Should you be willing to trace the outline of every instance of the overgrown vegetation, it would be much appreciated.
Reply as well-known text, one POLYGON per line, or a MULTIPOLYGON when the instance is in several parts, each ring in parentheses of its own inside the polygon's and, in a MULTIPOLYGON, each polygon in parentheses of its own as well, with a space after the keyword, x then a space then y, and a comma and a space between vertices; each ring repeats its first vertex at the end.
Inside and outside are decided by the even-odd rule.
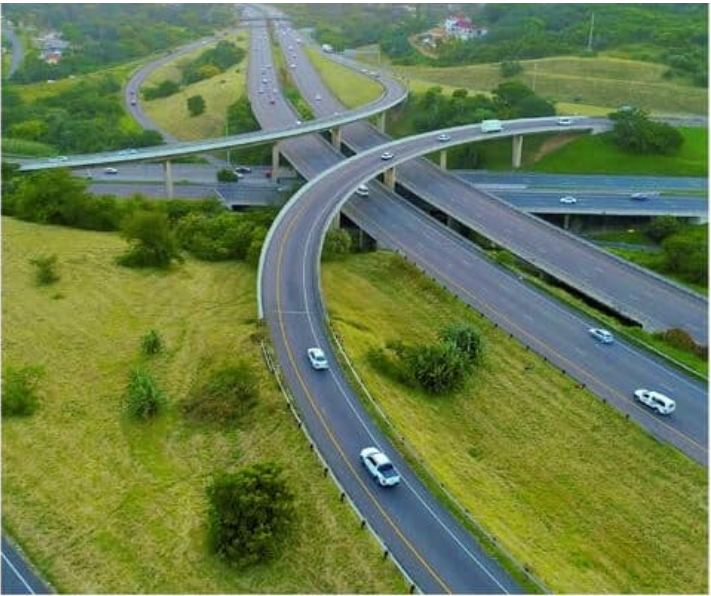
POLYGON ((60 276, 57 270, 58 259, 56 254, 31 259, 30 262, 35 268, 35 283, 40 286, 50 285, 59 281, 60 276))
POLYGON ((351 234, 346 230, 341 228, 339 229, 329 229, 326 234, 322 252, 322 257, 323 261, 338 260, 353 250, 351 234))
MULTIPOLYGON (((241 95, 236 101, 228 106, 227 111, 227 129, 233 134, 251 132, 257 131, 261 128, 252 111, 248 96, 241 95)), ((237 150, 232 150, 231 154, 236 162, 245 164, 258 165, 267 164, 271 162, 271 150, 270 146, 255 146, 237 150)))
POLYGON ((143 354, 148 356, 158 354, 163 348, 163 341, 162 337, 158 331, 154 329, 150 329, 141 339, 141 350, 143 354))
POLYGON ((159 388, 155 379, 147 370, 141 369, 136 369, 131 371, 128 383, 126 389, 126 398, 125 405, 128 415, 132 418, 142 420, 147 420, 156 417, 165 406, 167 402, 165 395, 159 388))
POLYGON ((168 5, 150 4, 141 5, 101 4, 76 6, 68 4, 15 4, 4 7, 4 18, 36 27, 41 31, 51 30, 59 32, 70 45, 63 51, 62 58, 58 64, 48 64, 34 52, 29 53, 13 80, 24 83, 54 79, 91 72, 110 65, 145 56, 159 50, 164 50, 199 36, 209 34, 217 28, 228 27, 236 21, 233 6, 220 4, 187 5, 173 4, 168 5))
POLYGON ((228 562, 240 566, 246 566, 271 560, 283 545, 286 533, 294 522, 294 495, 283 476, 281 466, 272 462, 254 464, 232 473, 223 473, 216 476, 208 488, 210 531, 213 549, 228 562))
POLYGON ((3 368, 2 391, 2 416, 29 416, 37 410, 38 404, 38 388, 39 382, 44 375, 44 368, 37 366, 27 366, 18 368, 7 365, 3 368))
POLYGON ((678 130, 664 122, 657 122, 650 119, 648 113, 636 108, 616 112, 609 115, 610 119, 615 123, 610 136, 615 143, 622 148, 632 153, 643 154, 659 154, 668 155, 677 152, 681 146, 684 139, 678 130))
POLYGON ((161 136, 155 130, 144 130, 134 122, 126 119, 121 93, 122 87, 121 77, 114 73, 104 73, 85 77, 50 94, 37 97, 33 100, 24 99, 13 85, 2 85, 2 113, 3 135, 9 138, 52 146, 60 151, 70 153, 84 153, 105 151, 129 147, 141 147, 163 144, 161 136))
POLYGON ((60 225, 91 230, 120 231, 133 246, 121 259, 121 264, 138 267, 167 267, 173 260, 180 260, 179 250, 183 250, 200 259, 214 261, 234 259, 243 260, 256 265, 266 233, 276 214, 275 209, 257 209, 236 213, 227 210, 221 202, 213 199, 200 201, 178 200, 152 201, 138 195, 130 199, 119 200, 112 196, 93 195, 87 191, 87 182, 62 169, 41 171, 35 174, 19 175, 13 167, 4 167, 3 214, 38 223, 60 225))
POLYGON ((182 407, 185 414, 198 421, 230 425, 237 423, 255 406, 259 397, 259 388, 258 379, 251 365, 245 359, 210 368, 192 391, 188 399, 182 407))

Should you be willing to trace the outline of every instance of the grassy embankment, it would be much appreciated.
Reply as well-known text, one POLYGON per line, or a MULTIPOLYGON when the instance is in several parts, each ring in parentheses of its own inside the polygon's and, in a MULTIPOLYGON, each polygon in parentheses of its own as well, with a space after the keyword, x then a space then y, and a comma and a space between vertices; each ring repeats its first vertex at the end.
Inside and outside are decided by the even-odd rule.
POLYGON ((262 363, 258 346, 251 338, 255 332, 255 271, 240 263, 208 264, 189 260, 173 271, 162 273, 131 271, 113 264, 126 245, 117 235, 30 224, 3 217, 3 364, 44 366, 39 410, 29 419, 3 419, 3 527, 19 539, 33 561, 60 592, 77 593, 389 593, 407 590, 391 563, 385 561, 368 532, 363 532, 350 508, 340 502, 333 484, 325 478, 262 363), (207 551, 205 486, 213 472, 265 460, 279 461, 297 498, 298 519, 282 556, 271 563, 238 572, 217 560, 207 551), (205 364, 237 356, 253 361, 260 378, 261 397, 258 404, 237 427, 222 429, 186 421, 176 408, 205 364), (152 423, 132 423, 120 411, 128 371, 139 363, 139 337, 152 327, 162 332, 167 351, 148 363, 169 398, 169 410, 152 423), (61 279, 54 287, 36 288, 28 259, 46 253, 58 254, 61 279))
MULTIPOLYGON (((233 103, 244 93, 247 56, 242 61, 216 76, 184 87, 177 93, 168 97, 147 101, 138 94, 140 105, 159 128, 182 140, 194 140, 224 136, 228 106, 233 103), (204 113, 194 117, 190 115, 187 106, 187 98, 201 94, 207 104, 204 113)), ((214 42, 202 46, 167 63, 153 71, 143 83, 143 88, 155 85, 165 80, 180 81, 181 77, 180 65, 193 60, 218 42, 214 42)), ((238 46, 246 50, 249 44, 249 31, 242 31, 220 39, 233 42, 238 46)), ((229 131, 233 134, 239 131, 229 131)))
POLYGON ((679 130, 685 139, 678 153, 669 156, 651 155, 634 155, 623 151, 603 136, 583 136, 544 157, 532 167, 534 171, 558 173, 623 174, 648 174, 676 176, 706 176, 708 172, 708 129, 702 128, 680 127, 679 130))
POLYGON ((383 87, 376 81, 369 77, 334 62, 323 56, 319 51, 312 47, 306 47, 306 53, 325 83, 338 99, 350 110, 372 102, 379 98, 383 92, 383 87))
POLYGON ((685 80, 668 81, 662 77, 668 67, 662 64, 608 57, 580 58, 582 57, 559 57, 520 61, 524 72, 512 78, 502 78, 498 64, 487 64, 437 68, 422 66, 389 66, 395 71, 411 80, 411 89, 416 90, 437 85, 466 88, 473 92, 489 92, 504 80, 518 80, 534 88, 540 96, 557 100, 560 113, 599 115, 608 113, 620 105, 631 104, 657 113, 668 114, 686 113, 705 114, 707 110, 708 94, 706 89, 693 86, 685 80))
POLYGON ((350 257, 342 263, 325 265, 323 281, 332 320, 365 383, 395 425, 397 435, 405 438, 431 467, 438 478, 519 561, 526 564, 556 592, 650 592, 707 592, 707 482, 705 469, 655 439, 503 333, 393 255, 383 252, 350 257), (475 323, 486 340, 486 358, 466 386, 454 395, 433 397, 405 387, 378 373, 368 361, 368 351, 396 338, 410 343, 431 341, 444 323, 462 319, 475 323))

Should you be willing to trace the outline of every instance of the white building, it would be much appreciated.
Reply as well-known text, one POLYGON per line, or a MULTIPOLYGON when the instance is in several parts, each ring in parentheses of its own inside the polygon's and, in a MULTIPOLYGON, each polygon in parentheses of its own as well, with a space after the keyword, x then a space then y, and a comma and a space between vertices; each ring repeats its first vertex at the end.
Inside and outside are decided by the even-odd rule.
POLYGON ((444 27, 447 36, 455 38, 464 41, 486 36, 489 31, 484 27, 476 27, 469 18, 460 15, 458 16, 450 16, 445 20, 444 27))

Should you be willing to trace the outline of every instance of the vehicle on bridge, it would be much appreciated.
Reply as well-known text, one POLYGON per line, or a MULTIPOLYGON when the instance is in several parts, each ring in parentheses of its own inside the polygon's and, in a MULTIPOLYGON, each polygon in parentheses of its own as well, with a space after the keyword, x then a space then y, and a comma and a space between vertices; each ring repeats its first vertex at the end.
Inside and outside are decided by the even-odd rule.
POLYGON ((500 132, 503 130, 503 126, 501 120, 485 120, 481 122, 481 128, 482 132, 488 133, 493 132, 500 132))

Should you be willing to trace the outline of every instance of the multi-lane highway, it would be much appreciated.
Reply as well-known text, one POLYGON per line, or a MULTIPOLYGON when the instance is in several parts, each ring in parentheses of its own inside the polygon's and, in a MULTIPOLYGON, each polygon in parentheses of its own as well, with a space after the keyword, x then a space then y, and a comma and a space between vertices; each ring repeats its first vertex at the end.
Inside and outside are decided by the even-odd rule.
MULTIPOLYGON (((538 267, 612 308, 652 329, 683 328, 702 343, 706 343, 708 330, 707 315, 708 303, 705 298, 605 252, 541 220, 514 208, 490 194, 475 188, 424 159, 414 159, 401 165, 397 171, 398 183, 446 214, 533 263, 538 267)), ((283 48, 297 57, 298 68, 291 72, 303 96, 309 98, 319 93, 323 100, 313 103, 312 108, 318 118, 332 111, 344 110, 343 106, 330 94, 301 46, 295 42, 296 35, 289 30, 278 35, 283 48)), ((344 127, 343 142, 357 152, 386 143, 389 138, 368 124, 360 122, 344 127)), ((443 145, 426 137, 410 138, 401 141, 390 149, 396 154, 404 149, 419 146, 419 155, 438 150, 443 145)), ((543 118, 506 122, 505 129, 531 133, 542 125, 543 118)), ((580 118, 574 121, 576 127, 601 127, 600 120, 580 118)), ((505 130, 486 137, 493 138, 507 134, 505 130)), ((474 139, 471 135, 464 135, 468 143, 474 139)))
MULTIPOLYGON (((705 388, 621 341, 607 353, 586 335, 590 321, 558 305, 486 260, 468 243, 443 226, 421 214, 376 183, 370 183, 370 198, 352 198, 344 207, 345 213, 385 245, 401 251, 441 280, 457 294, 502 324, 531 346, 561 363, 572 376, 583 379, 597 394, 604 396, 659 436, 673 442, 698 459, 705 462, 707 437, 705 388), (684 421, 669 424, 632 403, 630 392, 637 382, 659 383, 683 393, 689 412, 684 421)), ((347 160, 348 167, 330 171, 317 185, 303 189, 273 229, 263 258, 260 288, 264 314, 270 326, 282 370, 310 427, 322 448, 334 450, 333 459, 345 475, 352 471, 346 460, 353 453, 332 444, 348 440, 353 433, 359 441, 364 440, 358 429, 368 421, 360 416, 351 429, 348 414, 337 408, 346 400, 350 410, 358 409, 358 402, 344 382, 340 367, 318 375, 308 367, 304 350, 311 345, 322 345, 334 362, 321 319, 325 315, 318 288, 318 246, 328 220, 341 201, 347 200, 358 182, 372 177, 383 165, 378 148, 368 156, 370 170, 359 171, 361 156, 347 160)), ((284 154, 309 179, 340 160, 323 140, 311 137, 281 144, 284 154)), ((260 104, 257 97, 253 108, 263 126, 294 116, 285 108, 274 109, 260 104)), ((301 61, 295 72, 303 70, 301 61)))

